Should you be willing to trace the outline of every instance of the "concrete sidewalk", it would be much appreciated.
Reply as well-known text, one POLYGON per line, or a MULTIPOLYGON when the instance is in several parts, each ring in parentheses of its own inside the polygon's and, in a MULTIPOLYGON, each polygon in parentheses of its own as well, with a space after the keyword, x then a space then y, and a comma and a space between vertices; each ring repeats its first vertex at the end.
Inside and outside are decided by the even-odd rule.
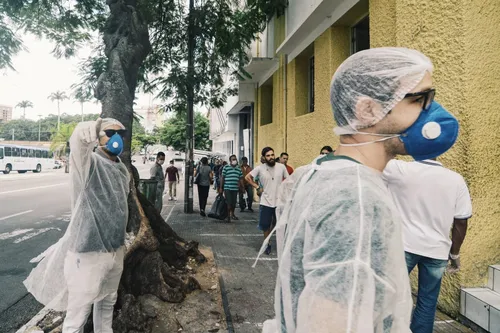
MULTIPOLYGON (((269 256, 264 254, 255 269, 251 267, 255 261, 257 253, 263 241, 263 236, 261 231, 257 229, 258 215, 258 203, 253 206, 255 213, 235 211, 240 220, 227 223, 199 215, 198 196, 195 185, 194 198, 195 214, 183 214, 183 185, 178 187, 178 202, 168 202, 168 196, 164 196, 164 205, 162 214, 175 231, 186 240, 196 240, 203 246, 211 247, 215 256, 216 263, 221 273, 221 288, 228 325, 228 333, 260 333, 264 320, 274 318, 274 289, 278 263, 274 246, 276 239, 272 239, 273 251, 269 256)), ((472 331, 442 313, 437 312, 434 333, 456 333, 472 331)), ((211 188, 207 208, 207 213, 216 197, 215 191, 211 188)))
MULTIPOLYGON (((261 332, 262 322, 275 316, 273 302, 277 263, 276 251, 268 256, 264 254, 255 269, 251 267, 262 244, 263 238, 262 232, 257 229, 258 205, 253 206, 255 213, 246 212, 240 213, 238 208, 235 214, 240 220, 227 223, 199 215, 199 210, 197 193, 195 185, 194 197, 195 214, 183 214, 183 189, 178 190, 178 202, 164 201, 164 206, 162 214, 175 231, 185 239, 198 241, 201 246, 207 246, 212 248, 222 278, 221 289, 226 302, 225 307, 229 332, 248 333, 254 333, 261 332)), ((207 206, 207 214, 216 196, 215 191, 211 188, 207 206)), ((163 198, 168 201, 168 196, 163 198)))

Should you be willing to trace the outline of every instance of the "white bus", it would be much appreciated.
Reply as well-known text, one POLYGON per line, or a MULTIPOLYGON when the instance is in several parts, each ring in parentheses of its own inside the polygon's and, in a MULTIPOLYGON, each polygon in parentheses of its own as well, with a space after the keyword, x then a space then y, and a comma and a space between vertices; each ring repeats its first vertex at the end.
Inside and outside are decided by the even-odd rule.
POLYGON ((33 171, 35 174, 47 169, 53 169, 55 165, 55 162, 53 154, 50 150, 46 148, 25 146, 5 144, 0 144, 0 169, 5 175, 12 171, 16 171, 19 173, 24 173, 28 171, 33 171))

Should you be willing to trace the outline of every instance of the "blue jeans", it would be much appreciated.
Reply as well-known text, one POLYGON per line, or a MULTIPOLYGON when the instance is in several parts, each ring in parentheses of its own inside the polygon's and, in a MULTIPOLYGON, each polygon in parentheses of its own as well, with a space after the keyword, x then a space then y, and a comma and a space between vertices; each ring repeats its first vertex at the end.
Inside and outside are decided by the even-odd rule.
POLYGON ((439 295, 442 277, 447 265, 447 260, 435 259, 405 252, 405 256, 408 272, 410 274, 415 266, 418 266, 418 290, 417 301, 412 318, 410 328, 413 333, 432 333, 433 329, 436 310, 438 297, 439 295))

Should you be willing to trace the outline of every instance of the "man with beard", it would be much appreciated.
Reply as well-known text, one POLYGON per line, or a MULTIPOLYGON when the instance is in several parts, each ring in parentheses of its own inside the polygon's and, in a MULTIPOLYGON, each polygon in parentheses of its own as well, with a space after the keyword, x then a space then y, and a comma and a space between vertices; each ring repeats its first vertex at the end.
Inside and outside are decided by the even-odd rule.
MULTIPOLYGON (((271 231, 276 219, 276 206, 278 191, 281 182, 289 176, 285 165, 278 163, 276 163, 274 150, 270 147, 265 147, 262 151, 262 157, 265 161, 265 163, 257 167, 248 174, 245 178, 246 181, 257 190, 258 195, 260 196, 259 229, 264 232, 264 239, 267 238, 271 231), (258 176, 261 187, 253 180, 258 176)), ((271 252, 271 244, 269 243, 265 251, 268 256, 271 252)))

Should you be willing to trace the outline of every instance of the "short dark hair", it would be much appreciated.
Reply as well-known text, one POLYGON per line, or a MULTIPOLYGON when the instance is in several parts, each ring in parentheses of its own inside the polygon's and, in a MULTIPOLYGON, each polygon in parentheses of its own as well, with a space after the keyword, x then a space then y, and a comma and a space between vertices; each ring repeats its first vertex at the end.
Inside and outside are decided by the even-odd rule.
POLYGON ((280 157, 282 157, 286 155, 287 156, 289 156, 289 154, 285 152, 282 152, 280 155, 280 157))
POLYGON ((242 159, 240 160, 244 161, 248 161, 248 158, 246 157, 242 157, 242 159))
POLYGON ((269 151, 273 151, 274 153, 274 149, 270 147, 267 147, 263 148, 261 153, 264 158, 265 156, 269 151))
POLYGON ((159 159, 161 157, 165 157, 165 153, 161 152, 158 152, 157 155, 157 159, 159 159))
POLYGON ((204 158, 201 158, 200 162, 204 165, 207 165, 208 163, 208 158, 206 157, 202 157, 204 158))
POLYGON ((323 146, 325 147, 321 148, 320 153, 324 150, 326 150, 330 153, 334 151, 333 150, 331 146, 323 146))
POLYGON ((229 161, 231 161, 232 158, 233 160, 233 158, 237 160, 238 160, 236 155, 232 155, 229 157, 229 161))

